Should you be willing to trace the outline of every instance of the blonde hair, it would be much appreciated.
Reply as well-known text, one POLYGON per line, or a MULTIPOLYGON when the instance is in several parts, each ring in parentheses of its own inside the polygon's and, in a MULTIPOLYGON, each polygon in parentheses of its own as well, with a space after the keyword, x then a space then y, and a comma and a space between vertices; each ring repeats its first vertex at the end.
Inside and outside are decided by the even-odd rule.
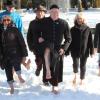
POLYGON ((85 23, 86 25, 86 20, 84 15, 81 11, 80 13, 76 14, 74 21, 74 22, 77 21, 78 18, 82 18, 83 22, 83 25, 85 23))

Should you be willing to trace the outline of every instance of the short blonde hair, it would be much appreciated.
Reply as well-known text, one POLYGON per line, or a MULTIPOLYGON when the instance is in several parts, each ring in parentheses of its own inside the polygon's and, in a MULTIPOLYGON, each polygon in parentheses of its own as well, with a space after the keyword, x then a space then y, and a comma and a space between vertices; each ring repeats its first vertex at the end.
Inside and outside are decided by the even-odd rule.
POLYGON ((74 21, 77 21, 78 18, 82 18, 83 22, 83 24, 87 22, 86 21, 84 14, 81 12, 77 14, 76 15, 74 21))

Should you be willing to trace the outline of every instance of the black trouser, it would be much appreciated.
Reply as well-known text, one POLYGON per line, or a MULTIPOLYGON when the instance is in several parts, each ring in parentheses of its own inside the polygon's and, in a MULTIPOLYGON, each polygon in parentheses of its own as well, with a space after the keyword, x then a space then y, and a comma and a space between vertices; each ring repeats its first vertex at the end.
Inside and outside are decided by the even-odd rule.
POLYGON ((15 59, 11 58, 13 59, 8 59, 6 62, 5 70, 6 74, 7 80, 8 83, 12 83, 14 81, 13 76, 13 67, 14 69, 15 70, 17 74, 21 74, 21 64, 20 66, 21 62, 21 58, 15 59))
POLYGON ((43 63, 43 58, 38 55, 35 55, 35 62, 37 66, 37 70, 40 71, 41 71, 43 63))
POLYGON ((85 78, 86 66, 87 57, 79 57, 81 58, 77 57, 72 57, 73 61, 73 72, 76 73, 78 72, 79 63, 80 63, 80 79, 84 79, 85 78), (79 62, 79 61, 80 61, 81 62, 79 62))
POLYGON ((41 71, 42 67, 43 69, 43 80, 41 81, 45 82, 49 82, 48 81, 46 78, 46 70, 45 63, 43 55, 39 55, 35 54, 35 62, 37 66, 37 70, 40 71, 41 71))

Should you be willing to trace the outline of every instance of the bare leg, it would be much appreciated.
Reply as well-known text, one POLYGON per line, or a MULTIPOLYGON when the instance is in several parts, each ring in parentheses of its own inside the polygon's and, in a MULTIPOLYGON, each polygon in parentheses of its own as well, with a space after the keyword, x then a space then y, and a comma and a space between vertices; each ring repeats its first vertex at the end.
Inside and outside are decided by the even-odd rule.
POLYGON ((14 94, 14 87, 12 82, 10 85, 9 83, 10 89, 10 94, 14 94))
POLYGON ((22 62, 22 63, 25 67, 26 69, 30 69, 30 65, 31 61, 29 58, 27 62, 22 62))
POLYGON ((80 85, 83 85, 84 83, 84 79, 81 79, 80 81, 80 85))
POLYGON ((18 74, 18 78, 20 82, 20 83, 24 83, 26 81, 22 78, 21 73, 19 76, 18 74))
POLYGON ((99 68, 98 76, 100 76, 100 65, 99 68))
POLYGON ((59 93, 58 88, 59 87, 52 86, 52 91, 54 94, 58 94, 59 93))
POLYGON ((50 49, 48 48, 46 48, 44 55, 45 62, 46 68, 46 79, 51 79, 50 64, 50 49))
POLYGON ((77 73, 74 74, 73 85, 76 85, 76 79, 77 73))

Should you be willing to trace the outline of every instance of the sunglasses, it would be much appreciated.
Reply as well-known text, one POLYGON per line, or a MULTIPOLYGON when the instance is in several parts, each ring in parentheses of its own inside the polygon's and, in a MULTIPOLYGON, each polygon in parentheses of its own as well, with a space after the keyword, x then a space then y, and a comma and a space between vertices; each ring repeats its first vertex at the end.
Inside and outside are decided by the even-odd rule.
POLYGON ((4 23, 6 21, 12 21, 9 19, 3 19, 4 23))

